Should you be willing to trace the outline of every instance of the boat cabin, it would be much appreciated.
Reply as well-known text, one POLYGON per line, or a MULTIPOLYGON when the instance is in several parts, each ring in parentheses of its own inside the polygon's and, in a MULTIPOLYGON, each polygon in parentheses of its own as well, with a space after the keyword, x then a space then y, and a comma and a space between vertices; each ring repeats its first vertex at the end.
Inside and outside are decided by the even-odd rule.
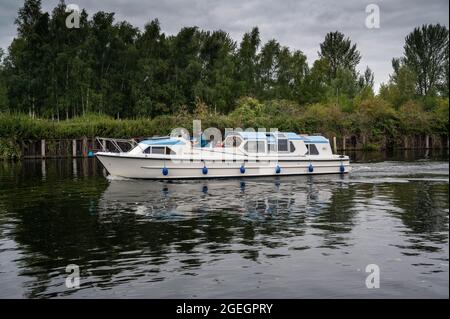
MULTIPOLYGON (((297 156, 329 156, 333 154, 330 145, 329 140, 322 136, 307 136, 301 135, 291 132, 231 132, 226 135, 222 147, 206 147, 212 150, 223 152, 231 150, 242 155, 259 156, 263 155, 268 156, 272 155, 297 156)), ((129 154, 164 155, 173 155, 177 154, 190 153, 194 150, 201 151, 204 147, 196 146, 192 142, 181 137, 163 137, 148 139, 140 142, 129 154)))
POLYGON ((308 155, 327 156, 332 155, 332 151, 330 145, 329 140, 322 136, 305 136, 290 132, 234 132, 227 135, 224 143, 225 147, 233 147, 241 149, 245 154, 267 154, 290 155, 304 156, 308 155))

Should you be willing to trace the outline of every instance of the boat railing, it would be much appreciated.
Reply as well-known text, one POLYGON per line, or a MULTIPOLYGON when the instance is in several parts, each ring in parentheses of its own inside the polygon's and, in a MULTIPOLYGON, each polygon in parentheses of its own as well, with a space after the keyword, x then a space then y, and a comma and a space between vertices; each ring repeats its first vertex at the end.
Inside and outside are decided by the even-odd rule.
POLYGON ((138 142, 134 139, 120 139, 110 138, 96 137, 96 139, 101 148, 101 151, 105 152, 122 153, 129 152, 130 150, 138 145, 138 142))

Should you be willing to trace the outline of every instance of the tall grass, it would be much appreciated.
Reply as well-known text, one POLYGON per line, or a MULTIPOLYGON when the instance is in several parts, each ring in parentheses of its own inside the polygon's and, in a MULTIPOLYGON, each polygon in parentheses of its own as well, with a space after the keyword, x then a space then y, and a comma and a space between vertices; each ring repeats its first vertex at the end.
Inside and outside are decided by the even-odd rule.
POLYGON ((314 133, 319 132, 325 135, 338 137, 352 135, 363 136, 366 143, 377 143, 381 140, 395 140, 405 136, 411 136, 425 134, 448 135, 448 100, 443 101, 434 111, 424 111, 422 106, 413 102, 397 110, 393 108, 381 99, 375 97, 364 101, 351 112, 346 112, 335 105, 316 104, 305 106, 299 106, 287 101, 270 101, 262 103, 252 98, 247 98, 240 100, 235 110, 228 115, 214 114, 208 110, 191 114, 185 113, 174 115, 164 115, 153 118, 142 117, 134 119, 124 119, 118 120, 105 115, 92 114, 61 121, 55 121, 47 119, 33 119, 26 115, 0 114, 0 139, 12 141, 18 141, 28 139, 57 139, 89 137, 99 136, 117 138, 127 138, 169 134, 171 130, 177 127, 183 127, 192 132, 192 119, 202 119, 202 129, 209 127, 216 127, 223 131, 226 128, 277 128, 282 131, 291 131, 305 133, 314 133))

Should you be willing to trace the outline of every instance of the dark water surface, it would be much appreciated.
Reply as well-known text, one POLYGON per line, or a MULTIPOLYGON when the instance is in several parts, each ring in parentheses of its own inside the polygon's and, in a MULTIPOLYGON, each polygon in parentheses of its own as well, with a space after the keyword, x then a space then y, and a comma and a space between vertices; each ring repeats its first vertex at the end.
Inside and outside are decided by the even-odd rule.
POLYGON ((93 159, 8 162, 0 162, 0 298, 84 297, 89 298, 179 298, 343 298, 401 298, 406 297, 449 298, 449 172, 448 153, 433 155, 408 152, 393 154, 353 154, 353 172, 347 176, 339 175, 168 182, 154 181, 112 180, 105 177, 102 168, 93 159), (78 264, 81 274, 79 289, 70 289, 65 286, 67 264, 78 264), (380 289, 367 289, 365 282, 367 275, 365 268, 370 263, 380 267, 380 289))

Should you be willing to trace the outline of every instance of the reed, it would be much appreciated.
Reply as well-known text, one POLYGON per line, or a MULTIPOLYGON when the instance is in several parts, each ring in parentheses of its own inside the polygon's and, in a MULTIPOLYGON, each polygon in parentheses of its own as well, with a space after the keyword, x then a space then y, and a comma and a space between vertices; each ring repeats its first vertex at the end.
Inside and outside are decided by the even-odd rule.
POLYGON ((373 148, 381 143, 396 143, 408 136, 425 135, 448 136, 448 99, 431 111, 425 111, 421 105, 412 102, 399 109, 394 109, 383 100, 376 97, 363 102, 351 111, 345 111, 337 105, 314 104, 305 106, 300 106, 288 101, 279 100, 264 102, 260 102, 252 98, 245 98, 240 100, 235 110, 227 115, 219 114, 206 110, 169 115, 161 115, 153 118, 143 117, 124 119, 115 119, 106 115, 92 114, 61 121, 39 118, 32 118, 23 114, 12 114, 0 113, 0 129, 1 149, 3 153, 13 153, 10 145, 22 140, 59 139, 72 139, 97 136, 119 138, 143 137, 169 134, 174 127, 183 127, 192 132, 192 119, 202 120, 202 128, 216 127, 222 130, 226 128, 277 128, 283 131, 291 131, 310 134, 319 132, 330 137, 358 136, 363 142, 373 148))

